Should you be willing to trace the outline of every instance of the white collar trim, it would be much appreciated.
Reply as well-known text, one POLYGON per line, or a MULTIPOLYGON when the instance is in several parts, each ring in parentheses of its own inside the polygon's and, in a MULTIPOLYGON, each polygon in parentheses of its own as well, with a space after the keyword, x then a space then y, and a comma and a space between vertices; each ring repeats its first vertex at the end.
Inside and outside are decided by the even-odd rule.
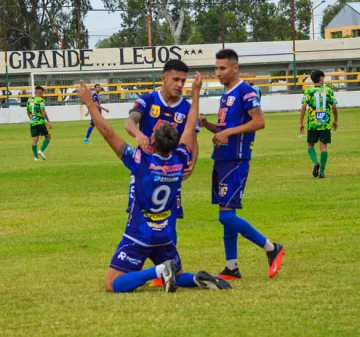
POLYGON ((243 83, 243 80, 240 80, 235 86, 225 93, 227 96, 229 94, 234 90, 240 85, 243 83))
POLYGON ((180 105, 183 100, 183 99, 182 95, 179 100, 179 101, 174 104, 170 106, 166 103, 161 94, 159 90, 158 93, 158 94, 161 101, 164 106, 172 108, 175 108, 180 105))

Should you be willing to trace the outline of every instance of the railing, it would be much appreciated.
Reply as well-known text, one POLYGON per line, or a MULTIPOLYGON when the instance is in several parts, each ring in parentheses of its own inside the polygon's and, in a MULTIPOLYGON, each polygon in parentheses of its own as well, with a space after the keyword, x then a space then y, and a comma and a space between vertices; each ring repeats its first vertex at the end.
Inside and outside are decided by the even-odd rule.
MULTIPOLYGON (((153 82, 133 82, 124 83, 100 83, 103 89, 100 93, 103 97, 103 102, 111 102, 134 101, 138 95, 153 91, 153 82)), ((313 85, 311 81, 307 81, 311 75, 296 75, 297 80, 296 85, 293 81, 294 77, 290 75, 288 76, 269 76, 247 77, 242 77, 242 81, 255 82, 257 86, 269 89, 264 89, 265 94, 276 91, 277 87, 289 88, 295 85, 305 91, 307 86, 313 85)), ((43 85, 46 92, 43 97, 48 97, 47 102, 54 104, 65 104, 78 103, 77 91, 80 85, 57 85, 51 86, 43 85)), ((326 80, 326 85, 333 87, 335 89, 344 89, 350 83, 356 84, 352 89, 360 88, 360 72, 343 72, 339 73, 330 73, 326 74, 327 78, 339 77, 344 79, 326 80), (352 79, 345 79, 351 75, 352 79)), ((9 105, 21 104, 19 99, 23 98, 23 103, 31 94, 31 86, 15 86, 8 89, 12 93, 9 97, 9 105), (21 92, 25 91, 27 94, 15 94, 15 92, 21 92)), ((224 87, 215 79, 208 79, 203 81, 202 95, 215 96, 219 96, 224 87)), ((188 80, 183 90, 183 96, 191 96, 191 80, 188 80)), ((0 87, 0 92, 3 93, 0 97, 0 104, 6 104, 6 87, 0 87)), ((161 82, 155 82, 156 90, 160 89, 162 84, 161 82)), ((283 91, 288 91, 292 93, 292 90, 286 89, 283 91)))

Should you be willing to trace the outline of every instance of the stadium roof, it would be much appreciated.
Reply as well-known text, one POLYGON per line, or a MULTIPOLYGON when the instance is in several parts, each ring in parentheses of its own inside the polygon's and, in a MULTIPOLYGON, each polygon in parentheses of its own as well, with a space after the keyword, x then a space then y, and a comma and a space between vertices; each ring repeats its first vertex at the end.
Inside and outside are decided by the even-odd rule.
POLYGON ((360 2, 354 2, 350 3, 346 3, 342 9, 339 12, 327 26, 326 28, 337 28, 356 25, 360 25, 360 2))

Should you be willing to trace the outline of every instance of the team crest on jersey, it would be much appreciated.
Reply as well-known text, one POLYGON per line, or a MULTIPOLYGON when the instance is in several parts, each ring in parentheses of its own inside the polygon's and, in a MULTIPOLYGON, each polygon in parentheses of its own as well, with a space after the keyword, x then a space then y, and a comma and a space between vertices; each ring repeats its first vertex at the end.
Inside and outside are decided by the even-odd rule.
POLYGON ((137 149, 135 155, 135 159, 134 157, 135 162, 139 164, 141 161, 141 150, 139 149, 137 149))
POLYGON ((174 116, 175 123, 176 121, 179 124, 181 124, 184 120, 186 117, 186 115, 182 114, 183 113, 176 112, 174 116))
POLYGON ((219 185, 219 189, 218 193, 220 197, 222 197, 226 196, 228 189, 228 185, 223 183, 220 183, 219 185))
POLYGON ((154 104, 151 106, 150 115, 151 117, 158 118, 160 115, 160 106, 154 104))
POLYGON ((234 102, 236 99, 236 97, 234 96, 228 96, 227 103, 226 102, 227 106, 232 106, 234 102))

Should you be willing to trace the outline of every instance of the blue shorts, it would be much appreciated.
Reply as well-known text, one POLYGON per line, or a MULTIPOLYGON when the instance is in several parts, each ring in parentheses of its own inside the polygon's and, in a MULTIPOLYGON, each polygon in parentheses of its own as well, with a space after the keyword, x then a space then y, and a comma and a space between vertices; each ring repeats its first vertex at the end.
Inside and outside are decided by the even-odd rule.
POLYGON ((214 164, 212 178, 212 204, 217 204, 222 207, 231 208, 235 208, 242 209, 242 199, 249 170, 249 160, 241 160, 239 161, 215 161, 214 164))
POLYGON ((145 261, 147 258, 151 259, 154 265, 158 265, 168 260, 174 260, 177 265, 176 271, 180 271, 182 267, 181 260, 175 245, 171 241, 171 243, 159 246, 143 246, 125 237, 124 236, 113 256, 110 265, 111 268, 124 272, 132 272, 141 270, 145 261))
MULTIPOLYGON (((129 192, 128 201, 128 205, 126 211, 127 212, 129 213, 131 208, 131 206, 134 200, 135 194, 135 176, 131 174, 130 177, 129 192)), ((183 214, 183 209, 181 199, 181 190, 179 190, 177 191, 176 200, 177 200, 176 217, 178 219, 183 219, 184 215, 183 214)))

